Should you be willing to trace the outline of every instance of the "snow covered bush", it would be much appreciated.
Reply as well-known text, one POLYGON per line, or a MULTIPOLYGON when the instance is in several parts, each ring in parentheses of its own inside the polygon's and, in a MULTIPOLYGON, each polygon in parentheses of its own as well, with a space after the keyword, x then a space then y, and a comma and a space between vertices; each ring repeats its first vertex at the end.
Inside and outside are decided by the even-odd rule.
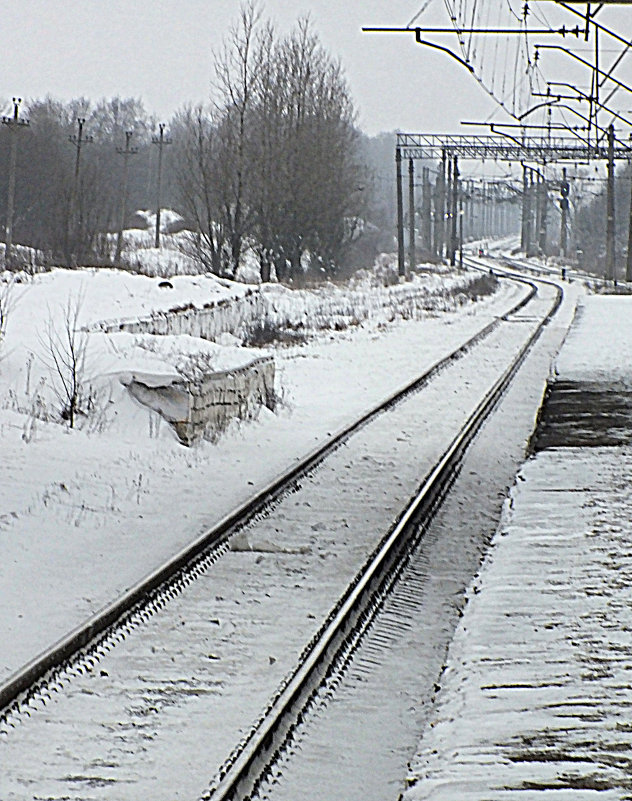
POLYGON ((14 282, 11 278, 8 282, 0 281, 0 360, 2 356, 2 348, 6 333, 9 317, 14 304, 13 291, 13 286, 14 282))
POLYGON ((1 286, 0 287, 0 345, 4 339, 9 313, 9 308, 10 292, 11 284, 6 284, 1 286))

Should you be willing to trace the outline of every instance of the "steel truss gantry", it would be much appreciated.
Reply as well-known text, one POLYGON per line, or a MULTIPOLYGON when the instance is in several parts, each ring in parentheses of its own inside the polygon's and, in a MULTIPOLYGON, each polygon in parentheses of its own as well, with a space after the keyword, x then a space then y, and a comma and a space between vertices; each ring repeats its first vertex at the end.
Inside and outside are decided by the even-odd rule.
MULTIPOLYGON (((542 164, 564 161, 579 162, 593 160, 608 160, 608 145, 585 144, 580 139, 571 137, 546 137, 494 135, 426 134, 414 133, 397 133, 397 145, 402 159, 415 159, 438 160, 446 155, 462 159, 479 160, 486 159, 517 162, 529 161, 542 164)), ((632 159, 632 148, 615 142, 613 153, 614 159, 632 159)))
MULTIPOLYGON (((522 163, 523 169, 523 207, 522 246, 528 251, 531 239, 529 198, 533 193, 533 174, 538 175, 536 190, 538 246, 544 253, 546 246, 546 219, 547 197, 546 181, 542 173, 527 163, 543 165, 567 161, 578 163, 604 159, 608 165, 606 248, 606 275, 615 280, 614 184, 615 159, 632 160, 632 143, 628 145, 616 139, 614 127, 610 125, 607 131, 607 144, 590 144, 579 137, 555 136, 535 137, 520 133, 514 136, 505 133, 482 135, 397 133, 396 148, 398 271, 401 276, 405 275, 403 190, 402 183, 402 161, 409 160, 409 266, 415 265, 415 237, 414 160, 441 161, 436 187, 434 248, 440 256, 444 250, 451 264, 455 264, 457 249, 462 253, 462 196, 459 164, 461 160, 492 160, 522 163)), ((628 254, 627 280, 632 280, 632 253, 628 254)), ((566 194, 561 201, 562 212, 568 208, 566 194)), ((632 244, 632 214, 630 220, 630 241, 632 244)), ((566 232, 562 231, 561 240, 566 242, 566 232)), ((562 229, 567 224, 562 214, 562 229)))

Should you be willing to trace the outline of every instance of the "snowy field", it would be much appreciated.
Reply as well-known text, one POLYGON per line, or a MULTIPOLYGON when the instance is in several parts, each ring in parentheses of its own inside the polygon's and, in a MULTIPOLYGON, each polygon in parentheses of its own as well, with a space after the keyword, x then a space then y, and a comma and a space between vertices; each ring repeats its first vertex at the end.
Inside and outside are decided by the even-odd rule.
MULTIPOLYGON (((217 343, 186 337, 91 333, 87 336, 86 365, 94 412, 80 417, 73 430, 59 416, 60 404, 50 357, 51 332, 63 330, 69 301, 78 314, 78 325, 92 327, 102 320, 127 319, 188 304, 200 308, 216 300, 242 296, 250 288, 205 276, 176 276, 172 289, 159 288, 159 280, 109 270, 87 271, 57 270, 11 286, 8 323, 0 363, 0 439, 4 455, 0 468, 0 580, 3 602, 0 612, 0 680, 165 560, 347 422, 405 384, 518 300, 524 290, 506 282, 494 296, 474 303, 453 290, 474 277, 448 272, 424 272, 414 279, 428 284, 437 300, 418 320, 405 320, 395 314, 373 316, 343 331, 322 331, 302 345, 275 349, 281 403, 275 414, 264 409, 256 421, 236 425, 217 443, 202 442, 192 449, 181 446, 167 423, 131 398, 124 386, 130 373, 169 382, 191 354, 203 354, 217 370, 244 363, 263 351, 244 347, 236 336, 225 336, 217 343)), ((368 298, 389 290, 372 280, 362 291, 368 298)), ((312 302, 305 293, 294 295, 304 312, 312 302)), ((272 290, 288 304, 293 294, 276 286, 272 290)), ((317 308, 322 309, 327 289, 318 291, 317 308)), ((331 287, 331 294, 338 306, 342 289, 331 287)))
MULTIPOLYGON (((471 588, 468 605, 451 646, 432 723, 424 735, 410 769, 405 801, 466 801, 549 798, 570 799, 619 799, 631 797, 632 735, 628 712, 632 702, 630 656, 632 562, 630 558, 632 450, 628 444, 608 447, 569 447, 545 448, 522 467, 503 520, 482 569, 471 588)), ((595 296, 581 300, 575 323, 555 364, 558 380, 599 385, 605 396, 631 386, 632 298, 595 296)))

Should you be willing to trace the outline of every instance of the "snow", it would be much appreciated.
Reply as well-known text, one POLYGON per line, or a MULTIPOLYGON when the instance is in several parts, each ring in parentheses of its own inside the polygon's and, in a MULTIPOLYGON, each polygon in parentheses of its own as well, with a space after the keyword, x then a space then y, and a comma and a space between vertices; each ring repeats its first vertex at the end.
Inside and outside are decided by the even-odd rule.
POLYGON ((577 309, 577 323, 570 331, 563 349, 557 361, 556 372, 560 378, 569 381, 592 381, 604 384, 621 384, 632 388, 632 325, 631 314, 632 302, 629 296, 607 295, 594 295, 583 298, 577 309))
MULTIPOLYGON (((103 657, 94 672, 69 679, 66 688, 9 734, 1 745, 7 766, 0 783, 7 797, 93 798, 132 801, 138 798, 193 798, 207 787, 214 771, 268 701, 310 637, 365 558, 450 440, 535 325, 537 316, 516 315, 503 323, 467 356, 441 371, 424 389, 362 429, 262 517, 185 592, 103 657)), ((150 496, 144 499, 145 476, 131 487, 131 509, 156 516, 142 543, 135 542, 141 521, 124 521, 128 535, 118 537, 116 559, 128 563, 137 544, 145 547, 143 566, 164 528, 187 530, 177 512, 196 508, 207 515, 222 490, 230 502, 250 477, 270 475, 274 460, 291 460, 348 419, 410 379, 493 316, 512 306, 525 290, 510 289, 489 302, 465 307, 462 312, 389 327, 351 329, 278 354, 295 404, 291 415, 271 416, 242 428, 244 451, 231 435, 212 447, 196 448, 200 470, 182 476, 170 473, 171 488, 165 499, 155 492, 158 462, 149 476, 150 496)), ((82 583, 81 566, 75 563, 73 581, 82 583)), ((539 303, 549 308, 551 289, 539 303)), ((120 573, 126 565, 109 566, 120 573)))
POLYGON ((546 450, 524 466, 512 495, 512 506, 478 578, 451 647, 437 707, 411 767, 408 781, 416 783, 404 796, 405 801, 534 798, 547 791, 565 799, 586 799, 599 790, 598 798, 620 799, 629 787, 629 752, 632 747, 632 732, 625 722, 632 697, 632 678, 629 662, 629 633, 632 620, 628 589, 632 576, 629 548, 629 513, 632 503, 629 481, 632 453, 628 447, 546 450))
MULTIPOLYGON (((450 649, 431 726, 426 730, 410 768, 405 801, 439 801, 549 797, 568 799, 619 799, 629 794, 632 731, 626 720, 632 697, 629 653, 632 622, 629 589, 632 577, 629 542, 632 499, 629 477, 632 466, 632 450, 627 444, 604 447, 570 447, 544 449, 522 467, 484 565, 471 588, 468 603, 450 649)), ((632 297, 592 296, 581 299, 575 321, 555 365, 555 379, 580 387, 587 384, 607 397, 631 382, 632 297)))
MULTIPOLYGON (((245 349, 229 336, 220 344, 184 337, 89 333, 87 371, 96 389, 95 411, 74 430, 59 422, 46 364, 45 324, 51 315, 56 322, 68 298, 80 298, 79 323, 94 329, 98 321, 142 316, 189 304, 199 308, 223 298, 240 297, 251 288, 206 276, 176 276, 173 290, 161 290, 156 279, 112 270, 55 270, 13 287, 13 306, 0 363, 0 440, 4 457, 0 465, 0 584, 5 601, 0 608, 0 680, 8 675, 204 531, 326 437, 412 379, 515 302, 525 290, 508 283, 492 298, 439 312, 431 308, 417 320, 388 322, 381 318, 337 333, 329 332, 302 346, 283 349, 275 354, 283 404, 276 415, 264 410, 256 422, 235 426, 218 444, 203 443, 192 449, 183 448, 160 416, 137 403, 124 388, 131 375, 155 384, 168 384, 177 375, 185 354, 206 354, 219 369, 246 361, 261 352, 245 349)), ((452 272, 440 278, 431 276, 428 283, 436 290, 456 280, 452 272)), ((323 290, 315 303, 321 309, 326 299, 323 290)), ((289 291, 274 289, 287 302, 289 291)), ((451 306, 439 295, 438 308, 451 306)), ((338 302, 340 290, 332 288, 332 297, 338 302)))
POLYGON ((464 603, 464 593, 482 558, 500 511, 505 487, 512 485, 515 471, 523 460, 552 360, 570 321, 574 303, 569 297, 552 324, 546 327, 508 391, 467 452, 455 484, 423 536, 421 543, 340 677, 334 676, 335 694, 325 689, 295 740, 293 752, 271 775, 271 790, 260 795, 278 800, 301 798, 354 801, 380 801, 398 798, 411 754, 431 714, 436 684, 464 603))

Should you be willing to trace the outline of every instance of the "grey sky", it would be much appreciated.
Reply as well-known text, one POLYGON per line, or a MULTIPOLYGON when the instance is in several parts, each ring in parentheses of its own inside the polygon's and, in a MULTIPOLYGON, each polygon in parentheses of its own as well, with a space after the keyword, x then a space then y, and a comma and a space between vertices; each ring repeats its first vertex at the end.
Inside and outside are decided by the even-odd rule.
MULTIPOLYGON (((114 95, 142 97, 148 110, 166 119, 184 103, 207 100, 212 70, 211 53, 238 14, 238 0, 0 0, 4 47, 0 83, 0 99, 42 97, 47 93, 65 100, 82 95, 94 99, 114 95)), ((360 126, 370 135, 384 130, 449 131, 456 130, 460 119, 484 119, 497 107, 461 66, 447 56, 414 43, 409 35, 393 36, 361 34, 362 25, 406 25, 424 4, 421 0, 307 0, 266 0, 262 6, 280 30, 287 30, 299 16, 309 13, 325 46, 343 62, 360 116, 360 126)), ((449 25, 443 0, 433 0, 416 24, 449 25)), ((553 4, 538 2, 549 11, 553 4)))

